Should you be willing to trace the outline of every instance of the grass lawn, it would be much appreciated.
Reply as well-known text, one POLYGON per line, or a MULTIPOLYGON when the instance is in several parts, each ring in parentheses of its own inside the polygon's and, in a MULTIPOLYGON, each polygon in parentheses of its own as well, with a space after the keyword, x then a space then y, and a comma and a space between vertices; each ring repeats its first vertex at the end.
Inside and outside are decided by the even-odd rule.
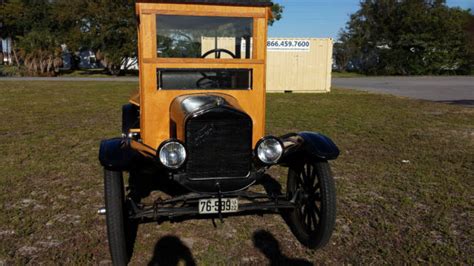
MULTIPOLYGON (((306 130, 320 131, 332 137, 343 153, 332 165, 336 179, 338 196, 338 214, 335 232, 328 246, 324 250, 311 251, 304 248, 295 240, 280 217, 272 215, 230 218, 215 228, 208 220, 190 221, 179 224, 164 223, 140 225, 132 265, 147 264, 155 256, 167 256, 176 251, 164 248, 154 252, 164 238, 188 246, 194 259, 200 265, 229 264, 246 264, 261 265, 270 261, 282 263, 306 260, 317 264, 368 263, 379 264, 425 263, 444 264, 455 263, 474 264, 474 109, 340 89, 328 94, 273 94, 268 96, 267 125, 268 133, 275 135, 306 130), (273 252, 266 252, 271 245, 273 252)), ((132 83, 74 82, 26 82, 0 81, 0 111, 2 118, 0 125, 0 204, 0 264, 89 264, 110 263, 106 238, 105 217, 95 215, 97 208, 103 205, 103 188, 102 171, 97 158, 99 141, 103 138, 118 136, 120 129, 121 107, 137 84, 132 83)), ((287 180, 281 171, 274 171, 281 182, 287 180)))

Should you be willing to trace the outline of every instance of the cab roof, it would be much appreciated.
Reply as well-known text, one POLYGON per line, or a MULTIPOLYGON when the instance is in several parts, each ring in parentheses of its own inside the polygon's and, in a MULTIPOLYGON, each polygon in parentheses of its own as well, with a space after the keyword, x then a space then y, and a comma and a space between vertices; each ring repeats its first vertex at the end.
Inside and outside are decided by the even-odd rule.
POLYGON ((263 7, 268 7, 273 5, 273 3, 269 0, 137 0, 138 3, 165 3, 188 4, 198 4, 221 5, 244 6, 263 7))

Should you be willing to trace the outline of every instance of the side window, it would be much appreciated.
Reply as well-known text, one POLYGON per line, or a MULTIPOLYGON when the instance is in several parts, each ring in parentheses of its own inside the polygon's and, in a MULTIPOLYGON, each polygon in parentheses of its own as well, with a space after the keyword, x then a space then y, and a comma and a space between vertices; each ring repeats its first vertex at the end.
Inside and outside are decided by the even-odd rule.
POLYGON ((157 56, 161 58, 197 58, 248 59, 252 58, 252 50, 253 18, 231 17, 184 16, 174 15, 156 15, 157 39, 157 56))

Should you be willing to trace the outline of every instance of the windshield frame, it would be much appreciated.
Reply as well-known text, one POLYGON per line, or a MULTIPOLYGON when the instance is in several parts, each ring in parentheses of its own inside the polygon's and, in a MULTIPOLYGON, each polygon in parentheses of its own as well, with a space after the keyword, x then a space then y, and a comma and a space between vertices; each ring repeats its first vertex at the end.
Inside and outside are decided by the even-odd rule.
POLYGON ((207 10, 191 9, 192 5, 188 6, 188 8, 178 9, 167 8, 168 5, 160 4, 162 8, 144 9, 141 13, 140 19, 142 20, 146 17, 148 17, 147 21, 140 21, 145 28, 140 27, 140 31, 146 31, 144 35, 146 36, 145 40, 139 40, 139 43, 142 47, 143 54, 142 56, 145 62, 158 62, 162 63, 185 62, 216 63, 238 63, 245 64, 264 63, 265 57, 264 51, 259 51, 259 48, 266 44, 261 41, 266 38, 266 30, 262 32, 262 23, 265 23, 265 30, 268 17, 266 13, 261 12, 261 8, 253 7, 248 7, 246 12, 236 12, 232 7, 226 7, 208 6, 208 8, 219 8, 212 11, 207 10), (248 59, 244 58, 235 59, 223 58, 220 59, 208 58, 166 57, 158 57, 157 32, 156 17, 158 15, 189 16, 218 17, 223 17, 236 18, 240 17, 253 19, 251 41, 251 58, 248 59), (261 35, 265 34, 265 38, 261 35))

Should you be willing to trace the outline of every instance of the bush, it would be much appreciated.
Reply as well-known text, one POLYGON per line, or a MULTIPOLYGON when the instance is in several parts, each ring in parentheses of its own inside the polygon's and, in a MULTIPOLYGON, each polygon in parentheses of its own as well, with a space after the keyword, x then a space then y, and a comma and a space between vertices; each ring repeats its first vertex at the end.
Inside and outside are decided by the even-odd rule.
POLYGON ((16 77, 23 76, 24 72, 25 71, 21 68, 17 66, 5 65, 0 65, 0 76, 7 77, 16 77))

